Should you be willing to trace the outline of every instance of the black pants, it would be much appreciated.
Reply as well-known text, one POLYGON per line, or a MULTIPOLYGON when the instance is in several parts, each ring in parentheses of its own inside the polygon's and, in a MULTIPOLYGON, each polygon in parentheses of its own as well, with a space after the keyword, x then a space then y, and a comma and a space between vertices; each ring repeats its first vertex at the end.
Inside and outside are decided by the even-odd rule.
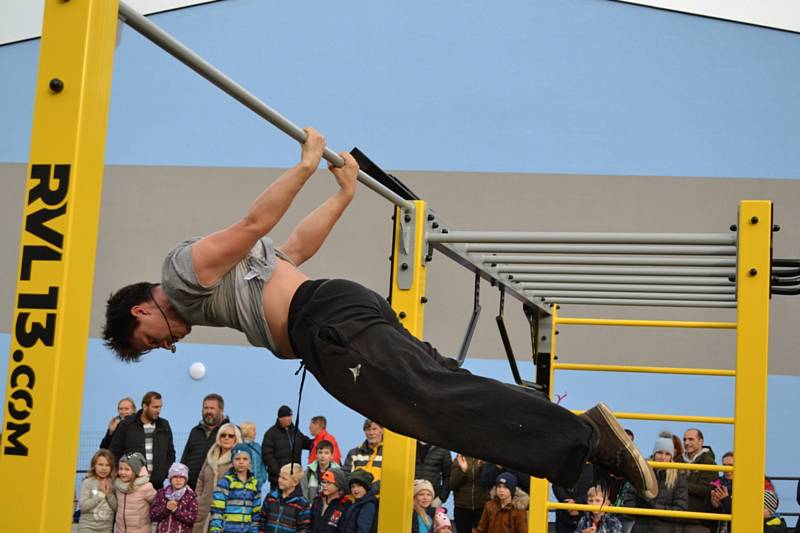
POLYGON ((313 280, 300 286, 291 303, 288 322, 290 341, 295 352, 323 387, 339 401, 392 431, 461 453, 513 468, 567 487, 574 484, 588 455, 593 431, 588 424, 566 409, 551 402, 542 394, 526 388, 472 375, 464 369, 454 369, 453 360, 444 358, 429 344, 416 339, 399 323, 394 312, 382 296, 358 284, 344 280, 313 280))
POLYGON ((456 527, 456 532, 459 533, 464 532, 471 533, 473 529, 478 526, 484 509, 475 509, 475 510, 457 507, 454 507, 454 520, 456 527))

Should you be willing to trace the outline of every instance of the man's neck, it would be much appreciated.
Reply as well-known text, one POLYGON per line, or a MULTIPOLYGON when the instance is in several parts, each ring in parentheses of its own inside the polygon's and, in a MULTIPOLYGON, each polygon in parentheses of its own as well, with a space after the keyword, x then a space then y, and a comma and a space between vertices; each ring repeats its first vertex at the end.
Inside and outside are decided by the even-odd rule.
POLYGON ((699 449, 693 453, 691 453, 687 452, 687 456, 690 460, 694 460, 699 454, 702 450, 702 448, 699 449))
POLYGON ((154 420, 151 420, 143 411, 142 414, 140 416, 140 421, 144 424, 150 424, 154 422, 154 420))

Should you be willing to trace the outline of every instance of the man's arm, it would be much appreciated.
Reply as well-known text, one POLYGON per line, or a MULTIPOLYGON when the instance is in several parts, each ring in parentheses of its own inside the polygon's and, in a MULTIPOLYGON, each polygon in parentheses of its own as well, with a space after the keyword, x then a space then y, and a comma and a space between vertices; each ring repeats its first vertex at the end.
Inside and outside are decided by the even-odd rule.
POLYGON ((340 187, 338 191, 299 223, 286 241, 279 247, 292 261, 297 266, 305 262, 317 252, 344 211, 352 200, 355 193, 356 179, 358 172, 358 164, 350 154, 343 152, 339 155, 344 159, 345 165, 339 168, 329 165, 329 169, 334 175, 340 187))
POLYGON ((258 240, 270 232, 286 212, 297 194, 318 167, 325 145, 325 138, 312 128, 305 128, 309 136, 302 146, 300 162, 283 174, 260 194, 251 205, 245 217, 228 228, 215 232, 192 244, 192 255, 193 265, 199 282, 204 286, 211 286, 246 256, 258 240))

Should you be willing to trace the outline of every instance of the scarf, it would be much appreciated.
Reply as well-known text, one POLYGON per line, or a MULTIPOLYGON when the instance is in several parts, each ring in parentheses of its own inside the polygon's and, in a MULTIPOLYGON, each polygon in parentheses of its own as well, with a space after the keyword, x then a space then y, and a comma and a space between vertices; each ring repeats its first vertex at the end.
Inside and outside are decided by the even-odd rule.
POLYGON ((167 487, 165 492, 165 496, 167 501, 180 501, 186 492, 189 487, 186 484, 182 489, 176 490, 171 486, 167 487))
POLYGON ((123 493, 128 494, 132 493, 139 489, 140 487, 149 482, 149 475, 143 475, 136 478, 132 483, 128 483, 124 481, 119 477, 114 480, 114 488, 119 491, 123 493))

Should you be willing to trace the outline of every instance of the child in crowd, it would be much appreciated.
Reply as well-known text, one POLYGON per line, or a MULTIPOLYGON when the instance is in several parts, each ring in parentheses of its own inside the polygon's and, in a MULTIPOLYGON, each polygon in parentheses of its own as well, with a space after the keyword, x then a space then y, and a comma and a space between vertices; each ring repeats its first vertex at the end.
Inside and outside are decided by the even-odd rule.
POLYGON ((445 508, 439 508, 434 517, 434 533, 453 533, 452 526, 451 522, 448 516, 445 508))
POLYGON ((352 502, 350 498, 345 495, 347 484, 346 474, 340 469, 328 469, 321 477, 321 491, 313 500, 311 506, 311 533, 338 533, 343 523, 343 518, 352 502))
POLYGON ((788 533, 788 528, 783 518, 776 514, 779 504, 779 500, 775 491, 767 488, 764 493, 764 533, 788 533))
POLYGON ((316 444, 316 458, 305 470, 301 486, 304 497, 311 501, 320 493, 320 481, 323 474, 331 469, 339 469, 342 467, 333 460, 334 446, 329 440, 322 440, 316 444))
POLYGON ((303 472, 301 465, 295 463, 291 463, 283 466, 280 470, 278 481, 278 488, 268 493, 261 510, 259 533, 310 533, 310 512, 307 498, 303 497, 300 485, 302 480, 303 472))
POLYGON ((250 469, 252 458, 250 448, 244 443, 235 445, 231 453, 233 466, 221 477, 213 494, 211 509, 210 533, 258 533, 259 514, 261 510, 261 487, 257 479, 250 469))
POLYGON ((421 479, 414 480, 413 495, 413 500, 412 533, 433 533, 433 527, 434 509, 432 506, 434 495, 434 490, 432 485, 429 481, 421 479))
MULTIPOLYGON (((578 522, 575 533, 622 533, 622 524, 615 516, 603 512, 591 511, 584 514, 578 522)), ((611 504, 603 490, 600 486, 592 486, 587 492, 587 504, 591 505, 606 506, 611 504)))
POLYGON ((349 487, 354 503, 350 506, 340 530, 344 533, 372 533, 377 530, 378 504, 373 485, 373 475, 365 470, 360 469, 352 472, 349 479, 349 487))
POLYGON ((190 533, 197 516, 198 508, 196 494, 188 485, 188 479, 189 471, 186 465, 176 462, 171 465, 168 472, 168 484, 157 492, 150 510, 150 517, 153 522, 158 522, 157 533, 190 533))
POLYGON ((496 478, 495 485, 490 492, 490 500, 486 503, 478 526, 474 529, 472 533, 527 533, 527 510, 529 502, 529 496, 523 491, 517 487, 518 481, 515 475, 509 472, 502 472, 496 478))
POLYGON ((99 449, 92 458, 88 474, 81 483, 79 497, 80 519, 78 529, 78 533, 111 533, 114 525, 114 513, 116 509, 116 499, 113 489, 113 481, 115 476, 114 465, 114 456, 108 450, 99 449))
POLYGON ((150 506, 155 497, 156 492, 149 480, 149 474, 146 467, 146 459, 141 453, 135 452, 123 456, 119 461, 118 476, 114 481, 118 510, 116 515, 115 528, 115 533, 151 533, 150 506))
POLYGON ((239 425, 243 442, 250 450, 251 463, 250 469, 259 482, 259 486, 263 487, 267 480, 267 472, 266 467, 263 461, 261 444, 255 440, 257 433, 256 423, 252 422, 243 422, 239 425))

